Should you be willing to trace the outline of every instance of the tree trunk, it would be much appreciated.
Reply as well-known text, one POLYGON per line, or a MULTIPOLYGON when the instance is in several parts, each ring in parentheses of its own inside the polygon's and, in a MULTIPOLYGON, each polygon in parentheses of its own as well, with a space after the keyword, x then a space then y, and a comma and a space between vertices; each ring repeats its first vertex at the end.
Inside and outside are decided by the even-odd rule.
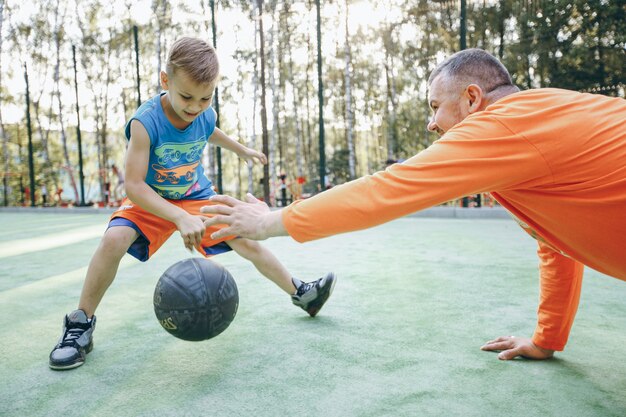
MULTIPOLYGON (((305 104, 306 110, 305 120, 306 126, 306 133, 304 141, 304 162, 307 169, 307 178, 312 178, 315 171, 313 168, 312 147, 313 137, 311 121, 311 114, 310 91, 309 87, 311 82, 310 78, 310 74, 313 66, 311 42, 310 34, 312 30, 308 30, 306 35, 307 51, 307 64, 305 72, 304 89, 305 104)), ((309 8, 309 16, 312 14, 309 8)))
POLYGON ((294 66, 292 53, 291 30, 288 19, 289 11, 286 1, 285 5, 287 20, 287 30, 289 34, 289 37, 286 43, 287 54, 288 58, 288 64, 289 78, 292 85, 293 93, 292 103, 294 114, 294 122, 296 133, 295 143, 296 163, 296 169, 297 177, 300 178, 304 176, 303 157, 302 147, 303 142, 302 131, 300 124, 300 120, 299 109, 300 107, 298 94, 298 90, 294 76, 293 66, 294 66))
MULTIPOLYGON (((243 162, 242 158, 236 158, 237 162, 236 183, 235 196, 239 199, 243 199, 242 190, 242 177, 241 173, 243 162)), ((240 139, 245 137, 241 121, 242 117, 240 111, 240 106, 237 106, 236 114, 237 122, 237 134, 240 139)), ((238 81, 237 83, 238 87, 237 92, 241 98, 243 97, 241 77, 238 77, 238 81)))
POLYGON ((529 10, 521 10, 520 13, 522 17, 520 20, 520 43, 522 47, 522 53, 524 57, 524 61, 526 76, 526 85, 528 89, 532 88, 531 66, 530 57, 533 52, 532 47, 532 38, 533 34, 528 25, 529 10))
POLYGON ((351 57, 349 31, 348 23, 349 13, 349 7, 348 0, 345 0, 345 44, 344 48, 345 64, 345 84, 346 102, 345 109, 346 131, 347 142, 349 157, 349 174, 351 180, 356 178, 356 166, 355 149, 353 137, 353 120, 351 83, 351 73, 350 69, 351 65, 351 57))
MULTIPOLYGON (((43 156, 42 172, 44 173, 44 177, 51 177, 56 189, 59 189, 58 176, 54 169, 53 164, 50 158, 49 146, 50 132, 50 126, 54 116, 53 105, 49 107, 47 116, 48 120, 48 128, 44 130, 44 124, 41 120, 40 98, 35 101, 33 101, 33 106, 38 133, 40 137, 43 156)), ((51 103, 55 103, 55 92, 54 89, 51 93, 51 103)), ((39 96, 40 97, 43 95, 43 86, 39 96)))
MULTIPOLYGON (((278 32, 275 27, 277 21, 272 13, 272 25, 269 31, 269 49, 268 53, 269 61, 268 65, 269 81, 272 97, 272 108, 273 126, 270 138, 268 160, 270 179, 270 195, 271 201, 267 201, 270 206, 276 206, 276 189, 275 185, 277 181, 276 174, 276 150, 279 145, 279 125, 280 127, 278 102, 280 101, 280 95, 279 90, 276 86, 276 60, 275 45, 276 45, 275 36, 278 32)), ((282 156, 279 148, 278 157, 278 165, 282 170, 282 156)))
MULTIPOLYGON (((269 143, 267 121, 266 99, 265 82, 265 60, 264 41, 263 18, 263 0, 257 0, 259 27, 259 38, 260 46, 259 48, 261 64, 260 73, 261 95, 261 117, 262 129, 263 151, 269 158, 269 143)), ((269 175, 269 167, 267 164, 263 166, 264 175, 263 179, 264 201, 269 204, 270 200, 269 175)))
MULTIPOLYGON (((258 49, 258 39, 259 25, 257 20, 255 18, 254 23, 255 24, 254 37, 255 51, 257 51, 254 61, 253 80, 253 101, 252 124, 252 136, 248 145, 250 147, 256 149, 256 122, 257 110, 258 88, 258 62, 259 58, 258 49)), ((248 163, 248 193, 254 193, 253 168, 252 164, 248 163)))
POLYGON ((318 103, 318 121, 319 139, 318 143, 319 159, 319 191, 321 192, 325 190, 327 182, 326 170, 325 143, 324 116, 324 94, 323 87, 322 64, 322 58, 321 45, 322 41, 321 26, 321 0, 316 0, 316 16, 317 58, 318 103))
POLYGON ((500 15, 498 28, 500 44, 499 43, 498 55, 500 60, 503 61, 504 51, 505 26, 505 22, 508 12, 507 3, 506 5, 507 0, 500 0, 500 15))
MULTIPOLYGON (((108 109, 110 100, 108 96, 109 87, 111 83, 111 53, 112 47, 110 41, 107 43, 107 56, 104 64, 106 73, 105 80, 104 91, 101 97, 103 105, 102 125, 101 136, 103 159, 103 168, 104 170, 103 181, 105 185, 105 203, 109 202, 112 195, 111 179, 109 177, 109 151, 107 142, 108 136, 108 109)), ((112 33, 109 38, 110 40, 112 38, 112 33)))
MULTIPOLYGON (((397 156, 398 146, 397 123, 397 104, 395 80, 393 71, 394 63, 390 46, 385 42, 385 71, 387 92, 386 99, 386 106, 385 106, 388 116, 387 152, 387 159, 395 159, 397 156)), ((392 42, 392 29, 389 28, 388 37, 389 44, 392 42)))
MULTIPOLYGON (((203 166, 205 167, 206 175, 213 181, 213 185, 217 188, 217 175, 215 167, 216 163, 216 146, 209 141, 203 156, 203 166)), ((209 1, 209 5, 202 0, 200 2, 203 13, 202 14, 207 17, 204 21, 204 29, 206 33, 213 34, 213 28, 214 10, 210 8, 214 7, 213 0, 209 1)))
MULTIPOLYGON (((37 97, 32 101, 35 114, 35 118, 37 126, 37 130, 40 137, 41 143, 43 161, 42 170, 44 178, 50 177, 54 183, 55 187, 58 188, 58 176, 53 167, 50 157, 49 147, 50 131, 50 127, 54 118, 54 111, 53 107, 55 102, 55 96, 58 90, 54 89, 50 91, 50 104, 47 115, 48 120, 47 127, 44 131, 44 123, 41 122, 41 109, 40 105, 42 97, 46 88, 45 84, 42 85, 37 97)), ((58 7, 55 11, 55 35, 59 27, 58 7)), ((48 65, 45 65, 44 74, 44 80, 48 75, 48 65)), ((55 66, 55 70, 59 67, 55 66)))
MULTIPOLYGON (((0 138, 2 141, 2 151, 4 164, 3 187, 3 205, 8 207, 8 190, 9 162, 8 139, 7 135, 5 133, 2 112, 2 96, 0 93, 0 138)), ((0 87, 2 84, 2 56, 3 48, 2 50, 4 36, 0 36, 0 87)), ((4 18, 4 0, 0 2, 0 35, 2 32, 4 18)))
POLYGON ((75 200, 77 205, 80 204, 80 198, 71 163, 69 153, 67 142, 67 138, 64 126, 63 113, 64 115, 60 92, 60 82, 61 30, 61 26, 60 22, 64 21, 64 16, 59 17, 60 1, 57 1, 57 6, 55 9, 55 28, 54 39, 56 51, 56 58, 54 74, 54 94, 57 100, 58 117, 60 129, 60 134, 62 142, 63 153, 66 166, 69 167, 67 171, 69 175, 72 188, 74 192, 75 200))
POLYGON ((162 13, 160 17, 159 12, 159 0, 154 0, 152 6, 153 12, 157 22, 156 26, 155 43, 157 65, 156 68, 157 70, 155 88, 155 92, 157 95, 160 91, 160 77, 159 73, 162 69, 161 54, 162 56, 162 40, 163 36, 162 23, 163 21, 167 3, 166 0, 162 0, 162 13))

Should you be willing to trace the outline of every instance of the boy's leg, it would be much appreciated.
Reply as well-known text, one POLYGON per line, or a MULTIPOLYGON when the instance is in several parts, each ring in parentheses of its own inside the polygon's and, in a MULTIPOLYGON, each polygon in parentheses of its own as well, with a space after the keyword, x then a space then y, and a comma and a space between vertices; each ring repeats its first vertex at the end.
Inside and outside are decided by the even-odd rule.
POLYGON ((296 292, 296 288, 292 280, 292 276, 287 270, 273 254, 273 253, 257 242, 248 239, 238 238, 225 242, 236 252, 244 258, 252 262, 258 271, 273 282, 290 295, 296 292))
POLYGON ((132 243, 136 240, 139 235, 133 228, 124 226, 116 226, 108 229, 105 233, 99 245, 90 262, 82 290, 78 308, 86 313, 88 317, 93 316, 97 307, 102 299, 106 291, 116 276, 120 261, 132 243))
POLYGON ((99 245, 90 262, 80 298, 78 309, 65 316, 64 321, 63 332, 59 341, 50 354, 49 364, 52 369, 62 370, 75 368, 83 364, 86 354, 90 352, 93 346, 92 335, 95 325, 95 318, 94 313, 104 294, 115 277, 120 261, 132 243, 137 238, 138 234, 133 228, 122 226, 110 227, 105 233, 99 245))
POLYGON ((334 273, 328 273, 323 277, 315 281, 309 282, 303 282, 293 277, 273 254, 256 241, 240 238, 226 241, 226 243, 241 256, 251 261, 262 274, 275 283, 286 292, 291 295, 292 302, 307 312, 310 316, 314 317, 320 310, 332 293, 336 280, 334 273))
MULTIPOLYGON (((224 244, 236 251, 239 255, 251 261, 260 273, 272 281, 291 296, 293 304, 299 306, 312 316, 316 315, 332 293, 336 281, 334 273, 329 273, 316 281, 308 282, 302 282, 292 276, 273 254, 256 241, 240 238, 227 237, 216 240, 210 238, 212 233, 225 225, 215 225, 207 228, 202 243, 196 249, 205 256, 211 256, 224 252, 224 244)), ((216 204, 208 200, 189 200, 183 202, 183 208, 191 214, 205 216, 200 210, 202 206, 216 204)))

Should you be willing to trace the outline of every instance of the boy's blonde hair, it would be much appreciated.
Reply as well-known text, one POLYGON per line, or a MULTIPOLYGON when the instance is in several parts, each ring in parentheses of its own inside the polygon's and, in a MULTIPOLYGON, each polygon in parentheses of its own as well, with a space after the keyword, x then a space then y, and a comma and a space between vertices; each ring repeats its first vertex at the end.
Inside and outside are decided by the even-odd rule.
POLYGON ((171 77, 179 70, 183 71, 194 81, 199 84, 206 84, 214 82, 219 77, 219 64, 215 49, 208 43, 200 39, 188 37, 184 37, 177 40, 171 47, 166 65, 166 71, 171 77))

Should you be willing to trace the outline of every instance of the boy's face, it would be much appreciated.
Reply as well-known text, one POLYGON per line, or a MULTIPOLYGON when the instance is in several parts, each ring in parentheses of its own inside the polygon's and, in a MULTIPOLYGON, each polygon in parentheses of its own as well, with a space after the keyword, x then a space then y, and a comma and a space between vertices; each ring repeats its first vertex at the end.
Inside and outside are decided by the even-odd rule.
POLYGON ((189 78, 187 74, 183 71, 179 70, 175 74, 169 75, 163 70, 160 75, 162 88, 169 92, 161 99, 165 98, 164 102, 170 106, 164 106, 166 114, 174 126, 178 128, 184 128, 188 125, 211 105, 212 95, 215 88, 215 83, 199 84, 189 78))

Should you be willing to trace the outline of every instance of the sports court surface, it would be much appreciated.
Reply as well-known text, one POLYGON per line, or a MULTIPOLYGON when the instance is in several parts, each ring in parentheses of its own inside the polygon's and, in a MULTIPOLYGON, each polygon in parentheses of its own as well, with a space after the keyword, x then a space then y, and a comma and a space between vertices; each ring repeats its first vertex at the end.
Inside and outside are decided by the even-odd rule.
POLYGON ((295 275, 307 281, 333 269, 339 277, 334 294, 316 319, 311 319, 241 257, 231 253, 212 258, 228 268, 239 285, 240 309, 231 326, 217 338, 203 342, 183 342, 166 333, 157 322, 152 307, 152 295, 157 278, 171 264, 190 255, 184 248, 177 234, 145 265, 125 257, 117 278, 98 309, 93 351, 84 366, 60 373, 48 369, 48 355, 60 334, 63 315, 76 307, 86 267, 107 222, 108 213, 51 213, 43 210, 34 213, 0 212, 0 337, 2 341, 0 376, 0 416, 8 416, 366 416, 626 416, 626 283, 587 269, 579 312, 566 350, 551 361, 498 361, 496 354, 478 350, 483 343, 499 335, 531 336, 534 326, 538 289, 535 243, 513 221, 501 219, 470 219, 404 218, 376 228, 301 245, 285 237, 265 242, 295 275))

